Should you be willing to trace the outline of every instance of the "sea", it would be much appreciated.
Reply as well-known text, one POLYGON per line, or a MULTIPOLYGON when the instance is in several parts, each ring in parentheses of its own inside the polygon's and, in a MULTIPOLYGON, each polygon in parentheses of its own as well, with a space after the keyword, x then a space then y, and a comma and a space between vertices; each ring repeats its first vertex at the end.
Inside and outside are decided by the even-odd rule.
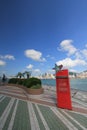
MULTIPOLYGON (((75 89, 85 91, 87 91, 87 78, 82 79, 78 78, 71 78, 69 79, 70 83, 70 87, 71 89, 75 89)), ((41 79, 42 85, 53 86, 51 87, 56 87, 56 79, 41 79)), ((1 83, 1 78, 0 81, 1 83)))
MULTIPOLYGON (((87 91, 87 78, 83 79, 77 78, 72 78, 74 79, 69 79, 70 83, 70 87, 71 89, 75 89, 85 91, 87 91)), ((41 82, 42 80, 42 85, 53 86, 51 87, 56 87, 56 79, 42 79, 41 82)))

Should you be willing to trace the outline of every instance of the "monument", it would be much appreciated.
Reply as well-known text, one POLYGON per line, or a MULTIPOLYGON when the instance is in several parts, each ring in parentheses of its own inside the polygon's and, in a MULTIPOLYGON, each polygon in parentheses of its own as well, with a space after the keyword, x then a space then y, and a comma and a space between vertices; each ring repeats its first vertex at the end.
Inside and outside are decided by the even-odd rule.
POLYGON ((71 95, 70 91, 70 87, 69 76, 68 69, 64 69, 62 70, 63 65, 57 66, 55 63, 55 68, 52 68, 56 70, 56 86, 57 100, 57 105, 60 109, 61 108, 72 110, 71 95))

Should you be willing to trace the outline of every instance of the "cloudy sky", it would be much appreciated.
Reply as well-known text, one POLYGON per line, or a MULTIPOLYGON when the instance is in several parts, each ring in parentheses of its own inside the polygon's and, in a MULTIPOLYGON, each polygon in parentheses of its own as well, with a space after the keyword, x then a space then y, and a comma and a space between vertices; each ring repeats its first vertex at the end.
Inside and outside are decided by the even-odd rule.
POLYGON ((4 72, 6 75, 15 75, 19 72, 24 72, 25 70, 30 71, 34 74, 38 74, 47 72, 51 73, 55 63, 59 65, 63 64, 64 68, 68 68, 70 70, 80 72, 87 70, 87 0, 13 0, 1 0, 0 3, 0 74, 1 76, 4 72))

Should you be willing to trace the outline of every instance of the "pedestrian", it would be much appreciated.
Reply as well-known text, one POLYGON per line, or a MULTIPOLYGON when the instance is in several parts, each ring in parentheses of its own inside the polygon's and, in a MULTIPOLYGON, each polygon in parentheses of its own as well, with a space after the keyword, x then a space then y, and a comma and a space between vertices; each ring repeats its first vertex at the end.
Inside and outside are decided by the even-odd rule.
POLYGON ((4 75, 3 73, 2 82, 5 83, 6 79, 5 73, 4 75))

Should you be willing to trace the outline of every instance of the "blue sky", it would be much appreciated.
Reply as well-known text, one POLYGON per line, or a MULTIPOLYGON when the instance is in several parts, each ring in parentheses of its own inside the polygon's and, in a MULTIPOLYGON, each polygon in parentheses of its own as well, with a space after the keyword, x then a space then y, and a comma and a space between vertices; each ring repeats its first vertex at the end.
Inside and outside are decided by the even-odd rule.
POLYGON ((15 1, 9 0, 2 0, 4 1, 0 1, 0 74, 1 76, 4 72, 6 75, 16 75, 18 72, 31 71, 33 75, 47 72, 52 73, 52 69, 54 66, 56 62, 59 66, 59 64, 63 64, 64 68, 68 68, 70 70, 79 72, 83 71, 87 69, 87 0, 13 0, 15 1))

